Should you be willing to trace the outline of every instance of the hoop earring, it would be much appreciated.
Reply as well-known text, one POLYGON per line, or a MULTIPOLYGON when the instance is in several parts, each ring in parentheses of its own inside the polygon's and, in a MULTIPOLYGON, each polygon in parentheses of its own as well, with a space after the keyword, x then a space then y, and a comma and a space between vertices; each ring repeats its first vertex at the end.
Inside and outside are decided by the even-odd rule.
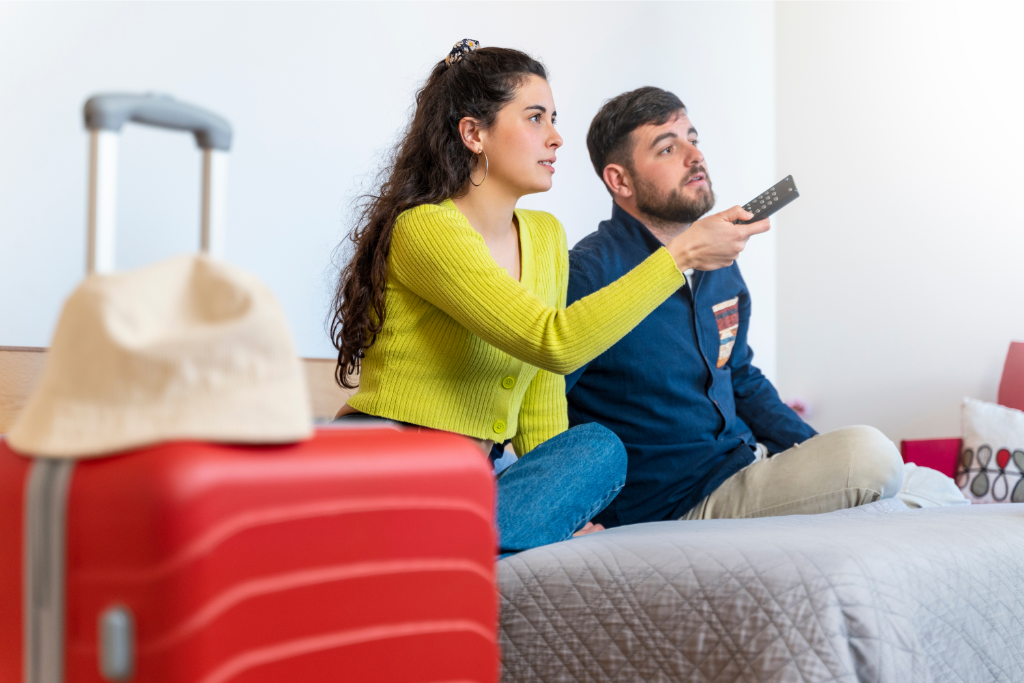
POLYGON ((486 179, 489 168, 489 164, 487 156, 485 152, 481 151, 480 153, 484 155, 485 161, 485 173, 480 183, 473 182, 471 174, 469 179, 472 185, 478 187, 482 185, 486 179))

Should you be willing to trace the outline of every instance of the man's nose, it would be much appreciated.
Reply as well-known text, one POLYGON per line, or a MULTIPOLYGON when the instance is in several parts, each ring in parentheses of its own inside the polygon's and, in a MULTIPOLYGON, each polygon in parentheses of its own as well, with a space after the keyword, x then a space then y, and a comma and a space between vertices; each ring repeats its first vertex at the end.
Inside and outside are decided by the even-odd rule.
POLYGON ((703 155, 699 149, 694 145, 688 144, 687 153, 685 157, 685 162, 687 166, 694 166, 703 163, 704 159, 703 155))

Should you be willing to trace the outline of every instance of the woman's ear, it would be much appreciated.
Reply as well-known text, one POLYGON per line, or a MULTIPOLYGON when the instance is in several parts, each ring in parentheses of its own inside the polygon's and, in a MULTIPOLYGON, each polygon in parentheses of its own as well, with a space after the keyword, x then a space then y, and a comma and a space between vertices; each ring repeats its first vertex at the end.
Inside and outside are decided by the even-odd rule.
POLYGON ((620 197, 627 198, 633 196, 632 184, 632 180, 627 171, 623 166, 616 164, 608 164, 603 171, 602 177, 606 185, 613 194, 620 197))
POLYGON ((478 154, 482 151, 483 143, 483 135, 484 131, 477 120, 469 117, 463 117, 459 123, 459 131, 463 142, 470 151, 474 154, 478 154))

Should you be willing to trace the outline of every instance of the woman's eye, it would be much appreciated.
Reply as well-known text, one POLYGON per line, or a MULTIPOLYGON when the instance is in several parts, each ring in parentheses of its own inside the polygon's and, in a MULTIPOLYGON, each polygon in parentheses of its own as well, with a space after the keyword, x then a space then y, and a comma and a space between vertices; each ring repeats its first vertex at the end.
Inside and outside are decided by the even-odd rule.
POLYGON ((536 114, 532 116, 531 115, 530 120, 539 123, 540 114, 536 114))

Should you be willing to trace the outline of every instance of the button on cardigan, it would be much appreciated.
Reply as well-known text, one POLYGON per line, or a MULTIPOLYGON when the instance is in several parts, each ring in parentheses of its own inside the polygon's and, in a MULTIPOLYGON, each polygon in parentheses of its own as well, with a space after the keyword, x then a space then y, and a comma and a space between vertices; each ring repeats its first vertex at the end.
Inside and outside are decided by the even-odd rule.
POLYGON ((566 308, 568 253, 564 229, 557 219, 544 212, 517 209, 521 258, 521 279, 518 283, 494 261, 484 241, 450 199, 438 205, 422 205, 400 214, 393 229, 386 286, 386 311, 384 327, 362 361, 359 391, 348 402, 355 409, 370 414, 494 441, 510 440, 521 455, 568 428, 564 375, 582 366, 611 346, 686 282, 666 248, 658 250, 622 278, 566 308))

